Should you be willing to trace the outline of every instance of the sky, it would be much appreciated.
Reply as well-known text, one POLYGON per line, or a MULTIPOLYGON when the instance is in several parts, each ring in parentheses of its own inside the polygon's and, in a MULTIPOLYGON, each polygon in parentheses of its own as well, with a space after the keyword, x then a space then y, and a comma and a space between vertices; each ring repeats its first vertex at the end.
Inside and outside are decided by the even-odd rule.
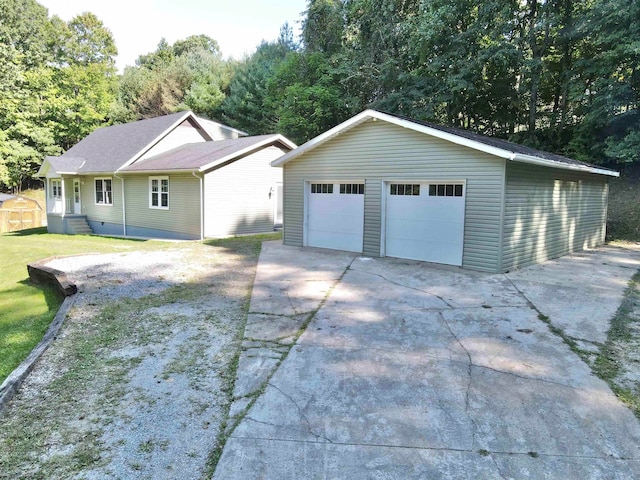
POLYGON ((281 26, 287 21, 292 27, 295 35, 299 34, 301 14, 306 8, 307 0, 37 0, 49 10, 49 16, 56 15, 66 21, 86 11, 94 13, 113 34, 118 49, 117 66, 121 72, 126 65, 133 65, 138 56, 155 50, 161 38, 165 38, 170 44, 191 35, 205 34, 217 41, 224 57, 239 59, 252 53, 263 40, 274 40, 278 37, 281 26))

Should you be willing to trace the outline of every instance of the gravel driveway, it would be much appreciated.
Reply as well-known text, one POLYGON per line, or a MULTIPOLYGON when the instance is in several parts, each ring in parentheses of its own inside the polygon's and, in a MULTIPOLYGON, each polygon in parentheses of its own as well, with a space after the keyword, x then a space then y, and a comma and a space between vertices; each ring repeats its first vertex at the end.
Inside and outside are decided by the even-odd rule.
POLYGON ((65 271, 79 286, 80 292, 57 339, 45 354, 3 415, 3 428, 0 432, 0 478, 88 478, 156 479, 169 478, 202 478, 210 474, 221 431, 225 424, 238 354, 257 257, 256 245, 239 253, 232 249, 189 243, 158 251, 72 257, 53 260, 49 266, 65 271))

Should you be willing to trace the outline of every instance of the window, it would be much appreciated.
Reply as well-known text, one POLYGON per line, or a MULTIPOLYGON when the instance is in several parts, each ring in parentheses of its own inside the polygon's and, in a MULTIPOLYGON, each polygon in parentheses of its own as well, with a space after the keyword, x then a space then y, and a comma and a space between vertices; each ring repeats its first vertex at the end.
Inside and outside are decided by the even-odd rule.
POLYGON ((95 200, 97 205, 113 205, 112 186, 112 182, 111 178, 95 178, 95 200))
POLYGON ((62 194, 62 184, 60 179, 51 179, 50 182, 51 189, 50 196, 52 198, 61 198, 62 194))
POLYGON ((364 194, 364 184, 340 184, 340 194, 364 194))
POLYGON ((149 207, 159 209, 169 209, 169 177, 150 177, 150 192, 149 207))
POLYGON ((429 196, 435 196, 458 197, 463 197, 463 184, 429 184, 429 196))
POLYGON ((420 195, 420 184, 390 184, 390 195, 416 196, 420 195))
POLYGON ((326 194, 332 194, 333 192, 333 184, 317 184, 313 183, 315 184, 311 184, 311 193, 326 194))

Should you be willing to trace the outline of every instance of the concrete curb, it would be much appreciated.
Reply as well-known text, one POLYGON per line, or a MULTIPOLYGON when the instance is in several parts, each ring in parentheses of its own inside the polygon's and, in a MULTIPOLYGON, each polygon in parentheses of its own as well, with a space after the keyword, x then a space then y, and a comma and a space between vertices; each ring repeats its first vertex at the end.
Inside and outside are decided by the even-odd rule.
POLYGON ((57 336, 60 329, 68 312, 75 302, 76 295, 72 295, 66 297, 43 338, 24 361, 7 377, 0 387, 0 415, 19 387, 32 370, 38 360, 57 336))

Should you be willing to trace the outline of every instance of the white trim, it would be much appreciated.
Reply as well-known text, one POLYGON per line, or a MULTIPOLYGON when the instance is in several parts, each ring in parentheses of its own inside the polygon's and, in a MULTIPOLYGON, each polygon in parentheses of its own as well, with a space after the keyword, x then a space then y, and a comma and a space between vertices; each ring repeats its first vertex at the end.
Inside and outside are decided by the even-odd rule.
POLYGON ((293 151, 297 148, 297 145, 285 137, 279 134, 269 137, 259 142, 253 144, 241 150, 232 153, 228 155, 196 169, 193 169, 202 173, 224 163, 244 156, 260 149, 266 146, 280 142, 293 151))
POLYGON ((123 235, 127 237, 127 233, 126 210, 125 191, 125 187, 124 178, 120 177, 119 177, 114 173, 114 177, 120 179, 121 181, 121 186, 122 208, 122 215, 123 231, 123 235))
POLYGON ((422 133, 447 141, 508 160, 526 163, 534 163, 555 168, 571 170, 578 170, 598 174, 618 177, 620 173, 586 165, 574 165, 527 155, 519 154, 463 137, 377 111, 373 110, 365 110, 359 114, 314 138, 271 163, 272 167, 279 167, 335 137, 369 120, 375 121, 380 120, 405 128, 422 133))
POLYGON ((149 208, 156 210, 170 210, 170 185, 169 176, 148 176, 149 198, 149 208), (158 181, 158 186, 157 195, 158 205, 153 205, 153 187, 152 185, 153 181, 158 181), (167 191, 165 192, 162 191, 162 181, 166 179, 167 185, 167 191), (162 199, 163 195, 166 195, 166 201, 167 205, 165 206, 162 205, 162 199))
POLYGON ((615 177, 619 177, 621 173, 614 171, 602 169, 585 165, 561 164, 552 160, 545 159, 528 155, 518 154, 513 154, 509 160, 517 162, 549 167, 554 168, 561 168, 569 170, 600 174, 615 177))
POLYGON ((201 177, 194 172, 191 172, 193 176, 199 179, 200 209, 200 240, 203 241, 205 237, 204 238, 205 220, 205 213, 204 208, 205 204, 204 199, 204 176, 201 177))

